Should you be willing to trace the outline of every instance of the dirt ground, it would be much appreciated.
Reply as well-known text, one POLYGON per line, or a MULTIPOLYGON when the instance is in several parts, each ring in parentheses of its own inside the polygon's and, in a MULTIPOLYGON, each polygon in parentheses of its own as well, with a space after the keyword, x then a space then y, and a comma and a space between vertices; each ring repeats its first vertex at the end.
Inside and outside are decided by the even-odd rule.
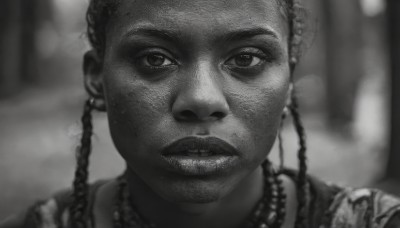
MULTIPOLYGON (((79 118, 85 96, 81 86, 73 85, 54 88, 38 88, 28 90, 16 97, 0 101, 0 220, 7 215, 19 211, 37 199, 49 196, 53 192, 70 186, 73 175, 74 165, 74 149, 78 142, 80 133, 79 118)), ((381 178, 385 161, 385 143, 384 129, 377 129, 378 124, 373 124, 373 111, 380 102, 363 105, 362 112, 370 112, 367 118, 362 117, 358 118, 363 123, 356 123, 372 133, 357 134, 353 137, 342 135, 334 134, 322 124, 324 119, 319 115, 308 115, 304 117, 308 138, 309 148, 308 152, 310 173, 325 180, 353 186, 370 186, 381 178)), ((119 174, 124 168, 124 163, 117 153, 113 146, 108 132, 106 116, 102 114, 96 114, 94 122, 95 126, 94 146, 90 169, 91 179, 106 178, 119 174)), ((291 125, 288 123, 283 133, 286 153, 286 164, 291 167, 296 167, 296 145, 297 140, 291 125)), ((374 96, 366 95, 365 102, 374 102, 374 96)), ((273 161, 277 161, 276 147, 271 156, 273 161)), ((379 119, 381 114, 377 114, 375 118, 379 119)))

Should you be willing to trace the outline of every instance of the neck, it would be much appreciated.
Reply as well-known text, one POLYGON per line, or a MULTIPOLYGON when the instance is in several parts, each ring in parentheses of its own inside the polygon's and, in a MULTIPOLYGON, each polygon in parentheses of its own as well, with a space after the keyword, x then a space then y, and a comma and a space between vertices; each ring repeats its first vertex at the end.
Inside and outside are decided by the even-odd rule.
POLYGON ((251 213, 254 207, 261 198, 263 193, 263 176, 261 166, 238 184, 236 188, 220 200, 210 203, 199 204, 197 203, 179 203, 171 202, 162 198, 156 193, 140 178, 133 171, 128 169, 126 175, 128 182, 130 194, 134 203, 140 214, 160 228, 167 228, 172 227, 179 228, 187 227, 198 228, 202 227, 215 228, 225 228, 240 227, 251 213))

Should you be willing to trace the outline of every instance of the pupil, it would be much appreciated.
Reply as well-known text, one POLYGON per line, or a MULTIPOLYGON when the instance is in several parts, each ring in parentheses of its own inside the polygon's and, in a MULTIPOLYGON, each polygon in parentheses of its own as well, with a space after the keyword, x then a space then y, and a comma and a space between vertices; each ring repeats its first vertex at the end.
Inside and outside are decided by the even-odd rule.
POLYGON ((160 66, 164 63, 165 59, 163 56, 159 55, 149 55, 147 58, 148 63, 152 66, 160 66))
POLYGON ((250 65, 252 63, 253 57, 250 55, 239 55, 239 56, 235 58, 235 63, 239 66, 245 67, 250 65))

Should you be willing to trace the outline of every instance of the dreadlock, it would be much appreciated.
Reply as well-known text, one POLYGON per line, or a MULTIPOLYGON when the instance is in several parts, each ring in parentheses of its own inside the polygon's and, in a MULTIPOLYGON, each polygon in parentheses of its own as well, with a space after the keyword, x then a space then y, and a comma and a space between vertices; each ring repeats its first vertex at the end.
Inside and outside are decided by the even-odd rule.
MULTIPOLYGON (((93 109, 93 101, 88 100, 85 104, 82 119, 83 132, 80 145, 77 151, 77 165, 73 187, 73 192, 72 196, 73 200, 70 210, 71 221, 72 227, 83 228, 87 227, 85 218, 85 214, 88 202, 88 183, 87 185, 89 157, 91 149, 91 141, 92 131, 91 112, 93 109)), ((88 39, 92 46, 99 56, 103 57, 106 45, 106 27, 111 17, 115 12, 121 0, 91 0, 86 14, 87 28, 87 33, 88 39)), ((307 227, 308 195, 308 185, 306 177, 307 167, 305 131, 300 118, 297 99, 293 90, 291 97, 290 113, 292 114, 295 128, 299 138, 299 148, 298 153, 299 167, 299 171, 297 179, 299 222, 296 228, 307 227)), ((285 18, 287 18, 289 26, 289 62, 291 73, 291 81, 293 84, 293 73, 301 54, 301 47, 303 42, 304 20, 303 10, 299 1, 302 0, 276 0, 284 10, 285 18)))

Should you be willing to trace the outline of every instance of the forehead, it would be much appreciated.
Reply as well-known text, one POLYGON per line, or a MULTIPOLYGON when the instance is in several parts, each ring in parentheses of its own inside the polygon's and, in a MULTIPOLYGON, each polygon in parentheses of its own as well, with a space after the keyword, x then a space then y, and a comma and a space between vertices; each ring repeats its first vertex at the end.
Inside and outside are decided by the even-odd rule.
POLYGON ((148 25, 159 28, 177 30, 181 32, 187 32, 196 35, 211 35, 239 29, 245 29, 251 27, 266 27, 276 32, 279 38, 283 40, 287 37, 287 22, 282 15, 282 9, 276 0, 121 0, 121 3, 116 13, 110 22, 111 29, 122 33, 127 30, 143 25, 148 25))

